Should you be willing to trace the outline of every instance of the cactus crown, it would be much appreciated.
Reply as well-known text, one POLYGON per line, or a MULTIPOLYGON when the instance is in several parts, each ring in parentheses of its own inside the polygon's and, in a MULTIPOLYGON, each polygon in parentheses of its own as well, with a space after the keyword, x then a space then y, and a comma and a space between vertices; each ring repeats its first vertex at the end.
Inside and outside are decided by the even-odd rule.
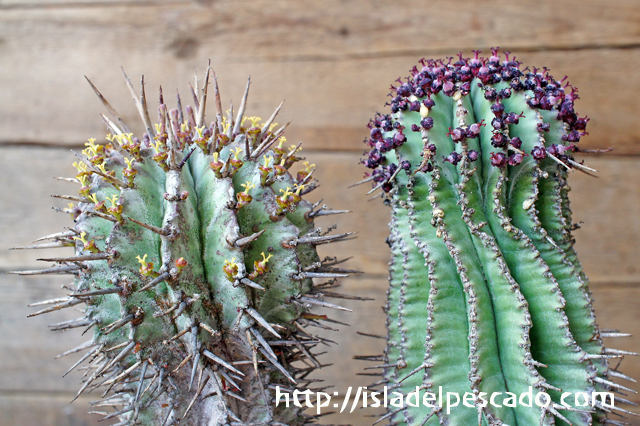
MULTIPOLYGON (((608 367, 607 360, 629 353, 604 347, 602 339, 623 334, 597 329, 587 280, 573 248, 571 213, 566 180, 569 171, 594 171, 572 158, 589 119, 578 117, 574 111, 577 89, 552 77, 546 69, 523 69, 518 61, 493 49, 490 58, 480 57, 477 50, 472 58, 421 61, 408 78, 391 87, 390 114, 379 114, 369 123, 370 137, 365 141, 371 148, 363 164, 374 171, 367 177, 392 209, 390 244, 392 255, 386 311, 388 335, 382 382, 403 395, 419 390, 418 405, 393 406, 385 417, 394 424, 429 425, 487 425, 615 424, 605 414, 628 412, 609 401, 601 401, 598 392, 618 392, 627 388, 611 380, 627 377, 608 367), (460 396, 440 408, 428 392, 437 395, 440 389, 460 396), (535 402, 528 406, 517 398, 529 392, 535 402), (590 407, 580 406, 586 397, 590 407)), ((615 404, 628 401, 616 395, 615 404)))
POLYGON ((112 118, 103 117, 110 132, 104 145, 91 138, 75 163, 77 175, 69 181, 79 184, 79 195, 61 197, 77 203, 62 211, 72 214, 75 223, 73 229, 42 238, 46 247, 74 247, 75 255, 43 260, 58 263, 49 270, 19 272, 25 274, 57 273, 73 274, 75 281, 69 297, 39 303, 49 306, 32 316, 86 303, 82 318, 54 325, 54 329, 93 328, 94 338, 65 354, 89 350, 71 369, 86 361, 90 367, 79 393, 100 388, 103 399, 94 404, 117 407, 103 418, 119 418, 119 425, 222 424, 301 424, 309 420, 298 407, 274 407, 273 392, 276 385, 294 389, 309 372, 321 366, 311 351, 322 339, 304 331, 304 326, 327 318, 307 312, 311 306, 340 307, 322 300, 322 288, 333 285, 335 278, 346 276, 332 257, 320 261, 314 246, 344 239, 348 234, 326 235, 314 227, 314 217, 339 213, 307 202, 302 197, 316 187, 309 163, 294 177, 288 171, 299 159, 300 146, 284 147, 286 125, 278 128, 274 120, 282 104, 266 122, 244 115, 249 83, 236 116, 231 108, 224 117, 215 75, 216 120, 205 126, 204 116, 211 69, 207 69, 203 87, 194 89, 194 106, 180 107, 169 110, 160 91, 157 125, 150 121, 143 84, 139 98, 128 79, 128 85, 147 130, 141 140, 132 134, 123 120, 93 86, 112 118), (314 285, 312 278, 330 279, 328 283, 314 285), (305 364, 290 364, 303 359, 305 364))

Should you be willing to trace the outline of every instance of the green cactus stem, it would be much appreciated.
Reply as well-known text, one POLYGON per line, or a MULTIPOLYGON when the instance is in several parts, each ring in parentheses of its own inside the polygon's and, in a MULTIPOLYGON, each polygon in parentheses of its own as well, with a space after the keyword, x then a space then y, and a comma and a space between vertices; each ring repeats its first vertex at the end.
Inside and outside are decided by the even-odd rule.
MULTIPOLYGON (((294 176, 288 171, 299 159, 300 146, 285 147, 284 127, 273 122, 282 104, 266 122, 245 115, 249 81, 236 116, 232 108, 223 116, 217 82, 213 73, 217 118, 209 125, 205 124, 205 108, 212 71, 207 69, 202 88, 194 90, 194 105, 169 109, 160 90, 158 124, 151 124, 143 82, 140 97, 125 77, 147 132, 139 140, 92 83, 91 85, 112 117, 102 116, 110 133, 101 145, 91 138, 75 163, 78 175, 68 180, 78 185, 79 195, 57 197, 73 201, 65 211, 73 216, 74 228, 38 239, 47 242, 32 247, 74 247, 76 254, 43 260, 57 264, 51 269, 15 272, 22 274, 70 274, 74 280, 69 297, 39 302, 49 306, 31 316, 84 304, 84 314, 78 319, 53 325, 53 329, 88 328, 95 334, 88 342, 63 354, 88 351, 70 370, 87 363, 85 379, 76 397, 95 389, 103 398, 93 403, 97 412, 116 407, 102 419, 117 419, 119 425, 246 425, 250 424, 301 425, 313 419, 293 404, 275 406, 275 386, 291 391, 305 389, 309 382, 303 378, 321 365, 312 353, 322 339, 304 330, 304 326, 331 319, 308 311, 315 306, 344 309, 323 299, 325 284, 314 284, 314 278, 332 282, 352 272, 339 267, 336 258, 319 259, 315 246, 342 240, 351 233, 329 235, 314 227, 314 217, 341 213, 302 199, 317 186, 312 176, 315 166, 308 164, 294 176)), ((326 297, 343 296, 331 291, 326 297)))
POLYGON ((603 338, 624 336, 618 332, 597 329, 588 282, 573 246, 571 214, 566 179, 570 171, 596 172, 573 158, 588 120, 573 112, 578 90, 563 81, 554 80, 547 70, 521 69, 521 63, 493 49, 490 58, 475 57, 443 60, 424 60, 391 90, 390 114, 378 114, 370 123, 369 152, 363 163, 373 171, 367 178, 392 210, 389 243, 392 255, 386 311, 388 335, 381 380, 377 383, 405 396, 418 389, 420 404, 391 407, 383 419, 395 425, 571 425, 623 424, 608 418, 608 414, 633 414, 619 406, 632 403, 619 395, 631 390, 612 379, 630 379, 608 365, 608 359, 636 354, 604 347, 603 338), (461 398, 430 407, 423 402, 441 389, 461 398), (615 393, 615 404, 600 401, 599 392, 615 393), (535 402, 528 406, 518 399, 529 392, 535 402), (589 406, 582 406, 574 399, 587 397, 589 406))

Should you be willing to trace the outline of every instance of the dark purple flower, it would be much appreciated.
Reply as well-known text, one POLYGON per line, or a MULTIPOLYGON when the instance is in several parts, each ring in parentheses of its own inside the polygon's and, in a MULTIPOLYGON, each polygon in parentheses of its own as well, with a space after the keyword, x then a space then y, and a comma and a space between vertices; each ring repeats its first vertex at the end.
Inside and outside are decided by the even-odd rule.
POLYGON ((497 97, 498 94, 496 90, 492 88, 489 88, 485 90, 484 95, 485 99, 489 101, 494 101, 498 98, 497 97))
POLYGON ((512 93, 510 88, 505 88, 499 92, 499 95, 501 99, 507 99, 511 97, 511 93, 512 93))
POLYGON ((476 138, 480 133, 481 127, 485 125, 484 123, 484 119, 480 121, 482 122, 471 124, 467 129, 466 134, 467 132, 467 137, 471 139, 476 138))
POLYGON ((496 153, 491 152, 491 164, 496 167, 502 167, 506 166, 507 162, 507 158, 505 154, 500 152, 496 153))
POLYGON ((507 146, 508 140, 507 136, 506 136, 502 133, 497 132, 499 133, 494 133, 492 136, 492 143, 491 141, 492 146, 496 147, 497 148, 502 148, 507 146))
POLYGON ((431 108, 436 105, 435 104, 434 100, 433 100, 430 98, 429 98, 422 101, 423 105, 428 108, 431 108))
POLYGON ((537 125, 537 127, 539 132, 545 131, 543 132, 548 132, 550 129, 550 124, 548 123, 539 122, 537 125))
POLYGON ((533 158, 537 160, 540 160, 546 157, 546 151, 544 147, 539 147, 537 146, 532 149, 531 153, 533 158))
POLYGON ((498 117, 495 117, 492 121, 492 127, 497 130, 499 130, 503 128, 504 127, 504 123, 502 119, 498 117))
POLYGON ((510 140, 510 145, 517 149, 520 149, 522 145, 522 142, 520 138, 519 137, 515 137, 510 140))
POLYGON ((446 157, 443 156, 443 161, 448 162, 454 165, 457 165, 462 158, 462 157, 458 152, 454 151, 453 151, 446 157))
POLYGON ((505 108, 504 105, 498 102, 496 103, 495 103, 491 106, 491 110, 497 118, 498 117, 502 117, 505 108))
POLYGON ((432 117, 426 117, 421 120, 421 125, 424 129, 428 130, 432 128, 434 124, 434 121, 432 117))
POLYGON ((460 127, 453 129, 449 128, 449 132, 446 135, 451 137, 454 142, 455 143, 459 142, 465 139, 466 139, 466 131, 460 127))
POLYGON ((583 131, 586 129, 587 123, 590 119, 587 117, 583 117, 585 118, 580 118, 576 120, 573 126, 574 129, 576 130, 583 131))
POLYGON ((513 153, 515 154, 511 154, 508 158, 508 163, 510 166, 514 166, 518 165, 522 162, 523 158, 523 155, 519 153, 513 153))
POLYGON ((524 114, 522 113, 518 115, 512 112, 506 115, 504 119, 505 123, 509 125, 512 124, 516 124, 516 126, 519 122, 519 118, 524 118, 524 114))
POLYGON ((510 86, 513 90, 517 91, 521 91, 524 87, 524 86, 520 79, 516 78, 515 78, 510 81, 510 86))
POLYGON ((467 156, 468 160, 472 162, 478 160, 479 156, 479 153, 475 150, 470 150, 467 154, 467 156))

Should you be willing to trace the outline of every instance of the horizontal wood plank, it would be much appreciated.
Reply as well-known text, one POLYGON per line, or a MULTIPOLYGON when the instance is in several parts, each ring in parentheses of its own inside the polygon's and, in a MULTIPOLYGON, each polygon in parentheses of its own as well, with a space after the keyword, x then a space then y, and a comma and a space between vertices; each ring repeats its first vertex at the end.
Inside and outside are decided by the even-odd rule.
MULTIPOLYGON (((26 314, 31 311, 25 304, 44 298, 64 295, 53 281, 40 278, 27 280, 0 274, 0 308, 4 313, 0 328, 3 338, 0 342, 0 356, 4 361, 0 365, 0 407, 4 409, 13 400, 13 407, 10 411, 0 410, 4 415, 2 424, 6 426, 21 425, 56 424, 47 422, 19 423, 44 416, 72 416, 83 417, 87 407, 87 399, 96 399, 91 395, 69 407, 68 403, 77 388, 78 375, 61 379, 60 375, 77 359, 77 355, 54 361, 53 355, 82 341, 77 330, 62 334, 47 332, 45 323, 71 318, 62 312, 46 315, 51 318, 26 318, 26 314), (33 401, 40 401, 44 395, 51 395, 39 410, 31 411, 33 401)), ((329 392, 339 392, 335 399, 340 404, 349 387, 353 388, 351 398, 357 386, 365 386, 376 381, 375 377, 355 375, 371 363, 354 360, 353 355, 373 355, 382 353, 385 341, 359 335, 356 331, 385 335, 384 323, 385 316, 380 307, 384 304, 387 284, 384 278, 372 279, 367 277, 344 280, 340 292, 371 297, 376 300, 364 302, 340 300, 342 306, 353 309, 353 313, 329 310, 321 311, 333 319, 350 325, 332 324, 339 331, 308 330, 338 343, 327 348, 328 353, 319 357, 322 364, 333 364, 314 373, 312 377, 325 380, 320 386, 333 385, 329 392)), ((640 288, 636 286, 607 285, 594 286, 593 292, 598 323, 603 328, 616 328, 632 332, 640 328, 640 288)), ((340 424, 347 422, 356 426, 370 424, 370 419, 363 416, 376 414, 379 410, 368 409, 328 416, 325 420, 340 424)), ((617 338, 607 340, 607 347, 639 352, 640 341, 636 338, 617 338)), ((621 372, 640 379, 640 358, 630 357, 622 363, 621 372)), ((627 398, 640 403, 640 396, 632 394, 627 398)), ((95 424, 95 419, 88 424, 95 424)))
MULTIPOLYGON (((640 272, 636 255, 640 250, 640 162, 633 158, 606 156, 585 157, 586 163, 599 170, 600 180, 575 172, 570 179, 572 204, 575 222, 584 221, 583 227, 575 232, 577 250, 589 276, 593 282, 640 282, 640 272)), ((54 181, 51 176, 69 176, 75 171, 71 164, 75 157, 65 149, 53 149, 37 147, 0 147, 0 199, 7 201, 6 207, 0 210, 0 269, 5 270, 49 266, 34 259, 46 257, 56 257, 69 249, 39 250, 7 250, 11 247, 27 245, 37 238, 60 230, 73 224, 68 215, 51 210, 52 204, 64 208, 67 202, 50 198, 50 194, 72 194, 78 189, 71 183, 54 181)), ((351 267, 378 275, 387 275, 388 247, 384 242, 388 234, 389 209, 378 200, 367 202, 370 197, 364 195, 370 188, 369 184, 350 189, 346 187, 360 180, 364 171, 356 153, 328 153, 303 151, 303 155, 318 166, 315 174, 321 186, 308 196, 311 201, 323 200, 331 208, 353 210, 349 214, 318 218, 317 226, 325 228, 338 223, 337 232, 358 231, 356 239, 318 247, 322 256, 354 257, 349 262, 351 267)))
POLYGON ((81 7, 6 9, 0 16, 0 54, 3 60, 0 76, 0 143, 24 143, 80 145, 89 137, 100 137, 105 131, 98 115, 103 109, 81 76, 88 75, 139 134, 142 130, 118 69, 122 65, 137 83, 140 74, 146 73, 151 106, 155 104, 155 88, 162 83, 169 100, 177 87, 186 99, 194 68, 202 69, 211 58, 218 73, 226 106, 231 98, 238 102, 248 75, 254 78, 247 112, 266 117, 282 99, 287 99, 279 121, 294 120, 288 135, 295 141, 302 139, 313 149, 361 151, 369 117, 383 108, 391 81, 409 70, 421 56, 452 56, 456 51, 499 45, 514 52, 526 64, 549 67, 559 79, 566 74, 581 91, 578 113, 592 118, 584 145, 590 147, 615 146, 617 154, 640 153, 640 129, 634 122, 640 111, 640 103, 635 95, 640 89, 640 18, 640 4, 632 1, 616 2, 615 9, 602 0, 555 2, 494 2, 494 8, 483 2, 465 2, 463 7, 455 7, 456 2, 438 0, 428 8, 416 0, 401 3, 384 1, 366 3, 334 0, 320 3, 308 0, 265 2, 213 2, 209 7, 202 4, 112 5, 81 7))
MULTIPOLYGON (((0 413, 2 413, 2 426, 39 426, 43 425, 56 426, 102 426, 105 422, 98 422, 101 416, 86 414, 89 410, 89 402, 95 398, 81 397, 70 406, 69 402, 74 396, 70 394, 44 394, 22 393, 7 394, 3 392, 0 396, 0 413)), ((116 423, 112 421, 108 424, 116 423)))
POLYGON ((201 0, 197 1, 145 0, 2 0, 1 6, 29 6, 26 16, 16 7, 16 15, 6 16, 10 19, 19 16, 26 21, 45 24, 64 23, 70 28, 91 29, 92 23, 101 24, 91 33, 126 31, 135 27, 138 33, 165 33, 168 37, 183 36, 206 43, 214 39, 221 45, 218 52, 232 59, 263 58, 268 60, 365 56, 395 56, 399 54, 470 49, 478 46, 503 45, 522 50, 563 49, 590 47, 628 46, 640 43, 637 23, 640 16, 640 6, 632 0, 618 0, 614 8, 605 0, 571 0, 560 2, 528 0, 513 2, 506 0, 479 1, 455 0, 433 0, 427 5, 419 0, 406 0, 400 3, 388 0, 343 1, 331 0, 316 2, 309 0, 201 0), (43 6, 61 4, 54 16, 43 6), (179 34, 170 35, 166 24, 172 25, 179 34))

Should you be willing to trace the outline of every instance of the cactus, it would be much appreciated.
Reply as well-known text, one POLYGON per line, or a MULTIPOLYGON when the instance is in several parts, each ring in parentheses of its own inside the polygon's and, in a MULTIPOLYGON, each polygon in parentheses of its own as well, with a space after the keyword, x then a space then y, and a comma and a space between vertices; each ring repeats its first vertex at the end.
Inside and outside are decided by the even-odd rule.
MULTIPOLYGON (((278 385, 283 393, 305 388, 310 382, 304 377, 321 365, 311 352, 322 339, 304 330, 305 325, 319 325, 328 316, 310 313, 311 306, 345 309, 323 300, 323 289, 332 286, 336 278, 349 275, 335 258, 319 259, 315 246, 345 239, 350 233, 327 235, 313 226, 315 217, 343 213, 301 199, 317 186, 312 176, 316 166, 307 164, 294 176, 287 171, 299 160, 300 145, 283 148, 285 127, 273 123, 282 103, 266 122, 244 115, 250 80, 235 118, 232 106, 224 118, 215 74, 208 67, 202 87, 193 89, 194 105, 182 108, 179 96, 176 109, 168 110, 160 88, 159 123, 151 125, 143 83, 139 97, 125 74, 125 79, 147 131, 139 140, 97 89, 88 81, 112 117, 102 116, 110 133, 102 145, 91 138, 75 163, 77 176, 63 180, 78 184, 79 195, 54 195, 72 203, 62 211, 73 215, 74 228, 41 238, 31 248, 74 247, 75 254, 42 260, 57 264, 46 270, 13 272, 21 274, 72 274, 74 282, 67 297, 35 303, 48 306, 29 317, 85 304, 81 318, 52 325, 53 330, 79 328, 94 329, 92 339, 62 355, 87 351, 66 373, 84 363, 89 364, 78 396, 95 388, 102 396, 92 406, 107 419, 118 418, 118 425, 225 424, 273 424, 300 425, 312 419, 293 404, 275 406, 274 394, 278 385), (213 74, 217 118, 207 127, 204 120, 209 81, 213 74), (314 284, 313 278, 325 279, 325 284, 314 284), (107 414, 103 407, 116 407, 107 414)), ((328 292, 325 297, 340 297, 340 293, 328 292)))
POLYGON ((567 175, 573 171, 596 172, 574 159, 573 152, 588 152, 577 147, 588 120, 573 112, 578 89, 553 78, 546 69, 521 69, 521 63, 492 49, 490 58, 475 57, 443 60, 422 60, 408 78, 391 87, 390 114, 378 114, 370 122, 369 152, 363 164, 373 170, 362 182, 371 182, 391 209, 389 245, 392 253, 386 310, 388 336, 380 382, 403 397, 419 390, 418 407, 413 400, 391 406, 383 419, 399 425, 562 425, 623 424, 606 418, 608 413, 632 414, 618 405, 633 404, 619 395, 631 390, 612 379, 632 380, 608 365, 608 359, 637 354, 604 347, 603 338, 625 336, 616 330, 600 330, 596 324, 588 282, 573 246, 571 212, 568 199, 567 175), (429 393, 438 397, 439 389, 459 395, 438 405, 429 393), (615 400, 602 401, 598 392, 616 392, 615 400), (581 406, 587 396, 589 407, 581 406))

